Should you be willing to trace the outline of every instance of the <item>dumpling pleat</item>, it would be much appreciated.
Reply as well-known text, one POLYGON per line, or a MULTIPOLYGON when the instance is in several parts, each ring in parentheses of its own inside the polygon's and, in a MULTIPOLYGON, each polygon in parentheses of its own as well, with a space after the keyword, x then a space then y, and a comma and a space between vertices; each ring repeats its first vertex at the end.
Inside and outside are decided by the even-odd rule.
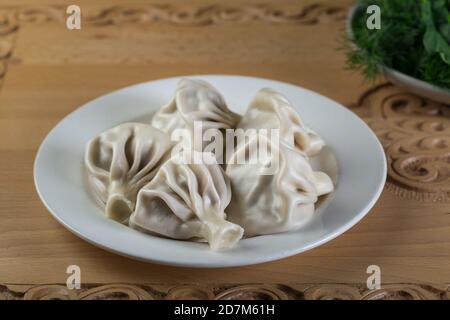
POLYGON ((153 178, 161 161, 170 150, 172 144, 166 135, 161 131, 146 124, 134 123, 125 123, 108 130, 91 140, 87 146, 85 156, 85 164, 87 171, 89 184, 105 208, 106 216, 120 222, 125 222, 134 209, 138 191, 153 178))
POLYGON ((213 250, 233 247, 243 235, 243 229, 238 225, 227 221, 224 210, 228 205, 231 198, 231 191, 229 182, 221 167, 216 163, 211 164, 199 163, 185 163, 180 155, 175 155, 164 163, 153 180, 143 187, 139 193, 136 208, 130 218, 130 226, 138 226, 142 229, 176 239, 198 239, 208 242, 213 250), (165 201, 166 207, 162 208, 153 203, 158 199, 165 201), (163 220, 172 224, 169 228, 158 222, 163 220), (166 218, 171 214, 179 219, 166 218), (166 208, 170 208, 169 214, 166 208))

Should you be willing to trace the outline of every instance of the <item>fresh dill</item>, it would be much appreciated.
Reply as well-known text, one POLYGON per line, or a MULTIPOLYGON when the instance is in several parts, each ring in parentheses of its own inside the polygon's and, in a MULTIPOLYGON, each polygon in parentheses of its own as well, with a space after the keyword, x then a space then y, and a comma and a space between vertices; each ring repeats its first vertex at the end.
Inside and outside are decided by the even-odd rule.
POLYGON ((440 87, 450 89, 450 0, 359 0, 351 25, 353 36, 352 40, 355 45, 347 45, 346 50, 348 66, 352 69, 361 69, 367 80, 374 80, 382 71, 380 66, 385 66, 440 87), (381 28, 372 30, 367 27, 366 23, 368 16, 365 9, 371 5, 378 5, 381 10, 381 28))

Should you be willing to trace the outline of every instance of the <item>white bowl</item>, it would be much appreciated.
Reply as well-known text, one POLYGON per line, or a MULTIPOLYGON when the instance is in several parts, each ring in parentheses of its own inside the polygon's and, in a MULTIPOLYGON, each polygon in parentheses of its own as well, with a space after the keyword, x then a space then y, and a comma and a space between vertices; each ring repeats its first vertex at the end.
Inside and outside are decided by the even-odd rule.
POLYGON ((256 237, 242 240, 231 250, 216 252, 210 251, 207 244, 167 239, 142 233, 106 218, 101 209, 91 197, 84 180, 83 155, 87 141, 104 130, 127 121, 149 121, 149 115, 171 99, 179 78, 171 78, 134 85, 95 99, 71 113, 58 124, 47 136, 40 147, 35 160, 34 171, 35 184, 41 199, 53 216, 64 226, 82 238, 98 246, 119 254, 140 260, 172 265, 196 267, 231 267, 265 262, 293 255, 320 245, 338 236, 350 228, 366 215, 381 193, 386 177, 386 163, 383 149, 375 135, 366 124, 350 111, 332 100, 294 85, 265 79, 238 76, 204 75, 193 77, 206 80, 222 92, 232 110, 242 113, 255 93, 263 87, 271 87, 285 95, 291 101, 306 123, 323 137, 337 158, 339 165, 339 181, 331 197, 319 207, 310 223, 302 229, 294 232, 256 237))
POLYGON ((387 80, 400 87, 419 96, 427 98, 436 102, 440 102, 446 104, 450 104, 450 91, 440 87, 438 87, 426 82, 410 76, 390 68, 386 67, 381 67, 383 68, 383 72, 387 80))
MULTIPOLYGON (((428 98, 434 101, 439 102, 446 104, 450 104, 450 90, 440 87, 431 84, 398 71, 383 65, 378 66, 380 67, 386 79, 396 85, 412 93, 423 97, 428 98)), ((353 22, 354 15, 357 9, 357 6, 353 6, 348 12, 346 30, 347 28, 347 33, 350 39, 353 39, 352 20, 353 22)))

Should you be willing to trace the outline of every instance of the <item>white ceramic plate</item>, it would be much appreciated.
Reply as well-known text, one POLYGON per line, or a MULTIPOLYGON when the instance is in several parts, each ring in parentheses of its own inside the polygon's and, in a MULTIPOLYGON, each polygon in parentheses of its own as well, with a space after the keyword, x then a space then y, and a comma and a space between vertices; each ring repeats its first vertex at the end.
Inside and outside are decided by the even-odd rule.
POLYGON ((42 201, 55 218, 64 226, 82 238, 100 247, 125 256, 145 261, 181 266, 200 267, 231 267, 266 262, 297 254, 325 243, 346 231, 366 215, 381 193, 386 177, 386 164, 384 152, 377 138, 365 123, 344 107, 325 97, 294 85, 265 79, 239 76, 204 75, 191 77, 208 81, 222 93, 233 111, 242 113, 255 93, 263 87, 271 87, 285 95, 293 104, 307 125, 317 131, 324 139, 336 156, 339 164, 339 180, 333 195, 320 206, 311 222, 302 229, 294 232, 256 237, 240 241, 232 250, 211 252, 206 244, 167 239, 141 233, 104 217, 102 211, 87 191, 83 163, 83 155, 87 141, 104 130, 127 121, 149 121, 151 113, 170 100, 173 95, 178 78, 172 78, 144 83, 125 88, 95 99, 68 115, 49 133, 40 147, 35 160, 34 169, 35 184, 42 201))

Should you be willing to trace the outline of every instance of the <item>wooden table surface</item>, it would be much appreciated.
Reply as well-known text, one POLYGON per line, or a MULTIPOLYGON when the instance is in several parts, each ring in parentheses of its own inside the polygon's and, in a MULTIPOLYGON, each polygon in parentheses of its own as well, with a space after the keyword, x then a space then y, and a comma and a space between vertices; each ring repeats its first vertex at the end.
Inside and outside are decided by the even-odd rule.
POLYGON ((2 0, 0 9, 0 217, 0 298, 42 298, 53 296, 76 298, 107 297, 118 293, 131 298, 195 297, 318 298, 329 297, 368 298, 449 298, 450 276, 450 107, 424 100, 384 82, 363 84, 360 74, 345 70, 345 55, 338 49, 344 36, 346 12, 352 1, 315 0, 279 1, 256 0, 246 1, 126 1, 76 1, 81 8, 82 30, 68 30, 65 25, 67 1, 2 0), (292 83, 317 91, 351 108, 370 124, 384 145, 389 163, 389 177, 381 198, 368 215, 349 231, 329 243, 299 255, 266 264, 226 269, 194 269, 163 266, 134 261, 102 250, 76 237, 53 219, 39 199, 33 184, 33 162, 37 149, 47 133, 65 116, 87 101, 121 87, 149 80, 188 74, 237 74, 264 77, 292 83), (71 292, 64 287, 67 278, 66 268, 70 265, 80 265, 83 287, 71 292), (382 290, 368 290, 365 286, 369 264, 381 267, 382 290))

